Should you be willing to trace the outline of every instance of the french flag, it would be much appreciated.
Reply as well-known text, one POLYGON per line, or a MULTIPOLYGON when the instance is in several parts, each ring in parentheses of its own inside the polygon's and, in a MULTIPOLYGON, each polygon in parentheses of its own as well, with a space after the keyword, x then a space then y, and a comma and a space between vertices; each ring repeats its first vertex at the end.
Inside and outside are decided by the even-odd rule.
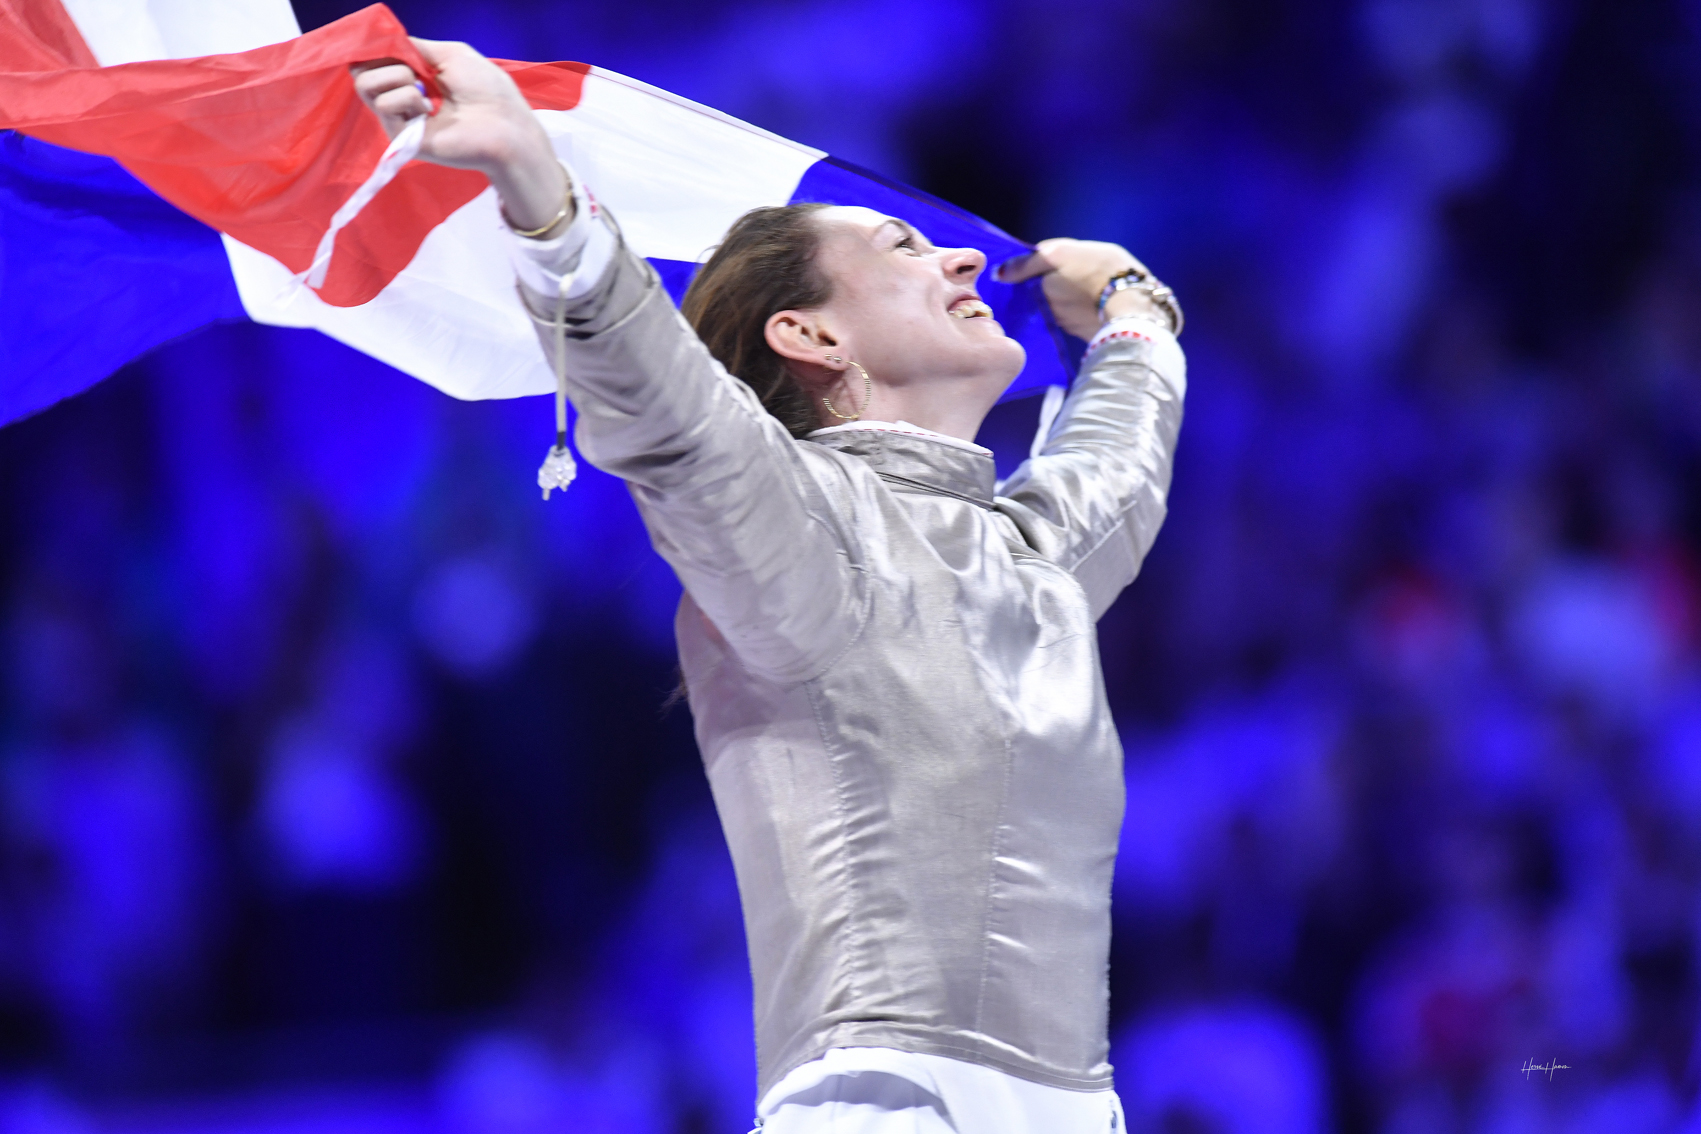
MULTIPOLYGON (((396 17, 381 3, 302 35, 287 0, 0 0, 0 312, 0 425, 84 390, 145 351, 216 320, 237 318, 318 330, 460 399, 505 398, 554 392, 555 384, 515 292, 494 191, 482 175, 409 160, 406 132, 393 145, 353 91, 349 63, 392 56, 429 73, 396 17)), ((978 247, 994 265, 1030 246, 945 202, 636 80, 586 64, 498 61, 516 81, 562 156, 618 220, 629 245, 652 262, 675 301, 732 221, 752 207, 804 201, 863 205, 909 221, 940 245, 978 247)), ((1033 281, 1009 287, 987 277, 980 289, 1007 332, 1024 343, 1030 361, 1009 394, 1065 383, 1068 348, 1033 281)))

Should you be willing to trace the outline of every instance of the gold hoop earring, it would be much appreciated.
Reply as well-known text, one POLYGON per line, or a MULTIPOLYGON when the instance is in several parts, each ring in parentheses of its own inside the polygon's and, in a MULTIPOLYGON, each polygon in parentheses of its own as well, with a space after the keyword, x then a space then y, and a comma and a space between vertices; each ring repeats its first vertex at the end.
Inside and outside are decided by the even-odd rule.
POLYGON ((865 386, 865 394, 862 407, 853 415, 845 415, 838 412, 833 406, 829 398, 823 395, 822 401, 829 413, 843 421, 853 421, 860 420, 869 407, 872 395, 872 381, 866 369, 856 362, 852 361, 847 364, 854 367, 863 375, 865 386))

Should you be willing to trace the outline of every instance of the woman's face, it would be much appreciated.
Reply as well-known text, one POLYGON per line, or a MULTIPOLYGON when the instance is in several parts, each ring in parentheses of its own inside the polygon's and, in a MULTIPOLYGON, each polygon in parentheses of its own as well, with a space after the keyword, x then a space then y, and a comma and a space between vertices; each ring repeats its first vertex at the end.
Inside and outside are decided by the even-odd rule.
POLYGON ((831 352, 864 365, 879 385, 897 389, 918 384, 966 383, 988 399, 988 406, 1020 371, 1026 358, 1023 346, 1006 336, 974 288, 987 263, 984 254, 972 248, 936 248, 906 223, 866 208, 835 206, 813 214, 823 236, 817 263, 832 282, 832 300, 813 313, 823 334, 834 343, 831 352))

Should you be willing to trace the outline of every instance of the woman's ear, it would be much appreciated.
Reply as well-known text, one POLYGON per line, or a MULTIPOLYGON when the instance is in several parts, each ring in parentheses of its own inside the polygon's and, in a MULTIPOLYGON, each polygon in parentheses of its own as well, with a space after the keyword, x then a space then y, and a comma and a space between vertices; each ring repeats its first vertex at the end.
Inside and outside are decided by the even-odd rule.
POLYGON ((821 366, 837 344, 837 340, 821 323, 818 313, 787 310, 771 315, 764 328, 766 342, 775 353, 790 361, 821 366))

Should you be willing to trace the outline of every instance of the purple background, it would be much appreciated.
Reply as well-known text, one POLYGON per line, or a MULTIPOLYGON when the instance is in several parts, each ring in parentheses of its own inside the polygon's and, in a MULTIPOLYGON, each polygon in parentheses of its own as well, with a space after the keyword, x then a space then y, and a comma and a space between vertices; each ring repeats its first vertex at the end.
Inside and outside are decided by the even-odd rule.
MULTIPOLYGON (((936 193, 1029 240, 1060 234, 1123 241, 1187 300, 1193 386, 1168 525, 1142 577, 1101 624, 1107 682, 1128 752, 1129 816, 1116 880, 1113 1051, 1133 1130, 1159 1133, 1698 1131, 1697 966, 1701 937, 1701 168, 1701 4, 1690 0, 1141 0, 1133 3, 775 0, 735 5, 397 1, 409 28, 513 58, 578 58, 630 74, 936 193)), ((743 1132, 753 1089, 748 980, 734 883, 675 686, 670 621, 677 590, 618 483, 593 472, 545 506, 531 484, 552 429, 547 402, 460 404, 315 334, 228 324, 166 346, 89 393, 0 432, 0 1132, 743 1132)), ((1007 469, 1025 450, 1037 402, 1000 406, 985 432, 1007 469)), ((308 28, 350 7, 302 0, 308 28)))

